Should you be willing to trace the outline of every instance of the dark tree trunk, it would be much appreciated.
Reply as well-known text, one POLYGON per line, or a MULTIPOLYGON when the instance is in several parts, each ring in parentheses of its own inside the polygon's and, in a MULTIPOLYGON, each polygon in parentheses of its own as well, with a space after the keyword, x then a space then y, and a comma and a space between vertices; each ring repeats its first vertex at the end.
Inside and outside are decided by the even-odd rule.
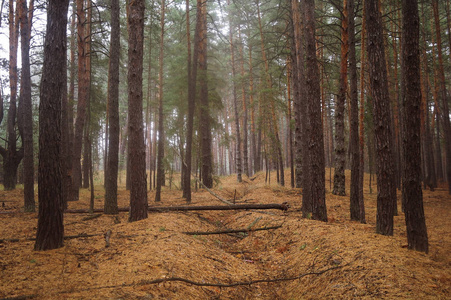
POLYGON ((119 114, 119 71, 120 49, 120 11, 119 0, 111 0, 111 36, 109 64, 108 93, 109 104, 108 102, 109 143, 107 167, 108 171, 108 176, 106 179, 106 184, 104 210, 106 214, 118 214, 117 191, 118 170, 119 158, 119 137, 120 133, 119 114))
MULTIPOLYGON (((229 36, 231 52, 231 62, 232 74, 233 96, 233 104, 235 120, 236 140, 235 156, 237 177, 237 182, 242 182, 242 169, 241 148, 241 141, 240 126, 238 108, 238 103, 236 87, 235 80, 236 75, 235 56, 234 39, 233 32, 234 28, 233 27, 232 16, 229 16, 229 36)), ((227 2, 229 6, 232 5, 229 0, 227 2)))
POLYGON ((325 200, 325 174, 323 129, 322 125, 320 83, 318 63, 316 55, 315 25, 314 8, 314 0, 306 0, 304 13, 305 19, 306 66, 306 85, 307 103, 309 119, 309 124, 310 130, 308 138, 309 160, 310 167, 308 176, 310 177, 312 213, 312 218, 318 220, 327 222, 327 210, 325 200))
POLYGON ((442 48, 441 32, 440 25, 438 7, 438 0, 433 0, 432 2, 435 25, 435 30, 437 46, 437 50, 439 63, 439 77, 440 87, 441 109, 441 118, 443 122, 444 139, 445 143, 446 166, 445 167, 446 177, 448 184, 448 191, 451 195, 451 127, 451 123, 449 115, 448 95, 446 87, 445 74, 443 61, 442 48))
POLYGON ((199 40, 201 42, 198 49, 199 53, 199 69, 200 101, 200 115, 199 122, 200 126, 201 154, 202 181, 205 186, 209 188, 213 187, 212 168, 212 143, 209 106, 208 98, 207 55, 207 1, 199 1, 197 5, 201 4, 201 28, 199 40))
POLYGON ((403 165, 404 169, 402 175, 402 191, 403 203, 405 203, 405 214, 408 248, 428 253, 428 239, 423 204, 423 198, 421 186, 421 159, 420 118, 421 94, 420 69, 419 32, 419 18, 417 2, 410 0, 402 0, 402 65, 404 69, 402 73, 403 77, 402 92, 403 97, 402 101, 403 109, 403 152, 404 156, 403 165))
POLYGON ((86 119, 86 112, 88 100, 88 91, 89 87, 87 61, 88 54, 87 51, 86 24, 86 8, 83 0, 76 0, 77 10, 77 22, 78 56, 78 94, 77 111, 75 125, 73 149, 72 174, 72 190, 71 201, 77 201, 79 198, 79 189, 81 186, 81 162, 80 164, 83 141, 83 136, 86 119))
POLYGON ((376 229, 377 233, 385 235, 393 235, 393 216, 394 202, 396 202, 396 184, 394 174, 395 168, 394 164, 391 129, 390 104, 387 79, 386 64, 383 39, 382 20, 378 0, 365 0, 366 23, 368 38, 367 48, 368 54, 371 96, 373 100, 373 114, 375 130, 376 154, 376 164, 377 186, 378 191, 377 200, 377 220, 376 229))
POLYGON ((335 161, 334 184, 332 194, 342 196, 346 195, 345 186, 345 174, 346 154, 344 134, 344 119, 345 105, 348 87, 347 79, 348 59, 349 48, 348 41, 348 23, 347 0, 344 0, 343 3, 341 29, 341 53, 340 76, 339 84, 340 86, 335 108, 335 161))
POLYGON ((32 110, 31 87, 30 62, 29 54, 30 40, 31 20, 28 19, 28 9, 26 0, 20 0, 18 4, 20 11, 21 54, 22 58, 21 90, 19 108, 20 108, 21 122, 19 128, 22 128, 21 133, 24 151, 23 165, 24 171, 24 208, 26 212, 35 212, 34 187, 34 170, 33 147, 33 123, 32 110))
POLYGON ((40 98, 39 129, 39 166, 38 173, 39 209, 37 231, 34 250, 46 250, 58 248, 63 246, 64 227, 63 220, 62 178, 60 157, 61 149, 61 100, 67 89, 65 80, 66 64, 66 34, 68 0, 50 0, 47 7, 47 25, 44 49, 44 60, 41 85, 40 98))
MULTIPOLYGON (((186 145, 184 160, 183 185, 183 197, 186 199, 187 203, 191 203, 191 182, 192 160, 193 129, 194 127, 195 98, 196 92, 197 72, 198 46, 197 42, 199 38, 200 22, 198 15, 196 15, 196 26, 194 50, 193 62, 191 62, 191 48, 190 41, 189 18, 189 0, 186 0, 187 29, 188 59, 188 109, 187 122, 186 145)), ((197 9, 200 9, 199 4, 197 9)))
POLYGON ((361 220, 360 215, 360 211, 361 211, 359 198, 360 176, 360 158, 359 135, 359 111, 358 102, 357 79, 357 71, 355 39, 355 9, 354 0, 348 0, 348 21, 349 43, 349 66, 350 88, 350 106, 351 110, 350 125, 350 139, 351 161, 351 178, 350 201, 350 214, 351 220, 361 220))
POLYGON ((136 0, 128 3, 128 27, 129 31, 128 72, 128 93, 129 125, 129 149, 128 153, 130 157, 130 177, 131 181, 130 192, 130 209, 129 222, 136 221, 147 218, 147 210, 148 204, 147 200, 146 179, 145 147, 144 142, 142 108, 143 101, 142 96, 143 59, 144 19, 145 4, 144 0, 136 0))
POLYGON ((165 5, 165 1, 163 0, 161 4, 161 16, 160 25, 161 29, 160 38, 159 70, 159 97, 158 120, 158 149, 157 166, 156 193, 155 198, 155 202, 161 202, 161 190, 164 185, 165 177, 165 173, 163 161, 164 159, 164 146, 165 142, 164 131, 164 121, 163 98, 163 78, 164 38, 164 33, 165 5))
POLYGON ((17 69, 17 55, 18 47, 19 25, 19 8, 14 9, 13 1, 10 0, 9 7, 9 49, 10 53, 9 66, 10 92, 10 103, 7 118, 7 134, 8 148, 6 149, 0 146, 0 153, 3 157, 4 187, 5 190, 13 190, 16 186, 18 166, 23 157, 23 148, 18 150, 17 149, 16 119, 17 111, 17 84, 18 80, 17 69))

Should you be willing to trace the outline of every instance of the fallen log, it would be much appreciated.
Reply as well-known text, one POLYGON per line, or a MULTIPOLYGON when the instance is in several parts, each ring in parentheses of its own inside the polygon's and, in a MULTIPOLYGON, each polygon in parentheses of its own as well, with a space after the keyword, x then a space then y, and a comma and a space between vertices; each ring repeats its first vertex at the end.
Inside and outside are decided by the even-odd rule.
MULTIPOLYGON (((147 211, 154 212, 158 212, 181 211, 191 211, 214 210, 240 210, 257 209, 261 210, 270 209, 276 209, 285 211, 288 210, 289 206, 287 203, 278 204, 274 203, 272 204, 239 204, 231 205, 223 206, 225 205, 186 206, 149 206, 147 211)), ((89 209, 67 209, 64 213, 89 213, 89 209)), ((130 208, 127 207, 123 208, 119 208, 118 211, 121 212, 128 212, 130 208)), ((102 213, 104 209, 94 209, 94 213, 102 213)))
POLYGON ((188 232, 182 232, 183 234, 190 235, 207 235, 222 234, 239 233, 243 232, 244 233, 256 231, 268 230, 281 228, 283 226, 279 225, 277 226, 265 227, 261 228, 249 229, 250 228, 238 229, 230 229, 215 231, 204 232, 200 231, 188 232))

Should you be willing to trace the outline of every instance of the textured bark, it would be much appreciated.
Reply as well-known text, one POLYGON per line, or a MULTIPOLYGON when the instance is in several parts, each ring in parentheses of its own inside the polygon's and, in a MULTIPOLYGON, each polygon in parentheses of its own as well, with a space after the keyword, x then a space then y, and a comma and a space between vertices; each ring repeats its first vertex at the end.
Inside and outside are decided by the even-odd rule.
POLYGON ((349 68, 350 90, 350 108, 351 112, 350 117, 350 133, 351 167, 350 207, 350 212, 351 220, 360 220, 360 203, 359 198, 360 176, 360 159, 359 136, 359 113, 358 102, 357 79, 357 71, 355 39, 355 23, 354 19, 355 15, 354 8, 355 10, 354 0, 348 0, 348 15, 349 49, 349 68))
POLYGON ((348 89, 347 85, 348 57, 349 48, 348 39, 348 21, 347 0, 343 0, 341 27, 341 52, 340 75, 339 83, 340 87, 335 107, 335 161, 334 184, 332 194, 342 196, 346 195, 345 186, 345 173, 346 153, 344 137, 344 117, 346 97, 348 89))
MULTIPOLYGON (((292 50, 293 69, 292 67, 294 101, 293 101, 295 120, 295 159, 296 169, 295 180, 297 189, 304 186, 303 180, 304 166, 305 166, 303 158, 305 153, 303 152, 305 140, 303 137, 302 121, 305 120, 305 110, 302 103, 303 99, 305 99, 304 94, 304 79, 303 48, 301 45, 301 30, 299 4, 297 0, 292 0, 293 37, 292 50)), ((306 189, 304 189, 303 195, 305 195, 306 189)))
POLYGON ((118 214, 117 191, 118 170, 119 158, 119 136, 120 132, 119 115, 119 80, 120 40, 120 11, 119 0, 111 0, 111 29, 109 66, 108 89, 108 118, 109 128, 108 159, 107 163, 108 175, 106 183, 104 209, 106 214, 118 214))
POLYGON ((309 162, 310 166, 308 176, 310 177, 312 212, 312 218, 318 220, 327 222, 327 210, 325 200, 325 175, 324 148, 323 133, 321 115, 321 103, 319 71, 316 55, 315 27, 314 8, 314 0, 306 0, 304 13, 305 19, 305 24, 306 66, 306 90, 310 132, 308 138, 309 162))
POLYGON ((421 96, 420 71, 419 30, 419 19, 417 2, 412 0, 402 0, 402 56, 403 76, 402 93, 403 97, 402 101, 403 109, 403 151, 404 157, 402 184, 402 191, 403 203, 405 203, 405 214, 408 248, 428 253, 428 239, 423 204, 423 197, 421 187, 421 164, 417 163, 421 160, 420 116, 421 96))
MULTIPOLYGON (((233 96, 233 103, 235 120, 236 140, 235 156, 237 177, 237 182, 242 182, 242 174, 241 143, 240 124, 239 119, 237 94, 235 80, 236 75, 235 56, 234 42, 233 31, 234 30, 233 25, 232 18, 233 17, 229 16, 229 36, 231 51, 231 62, 232 74, 233 96)), ((230 8, 230 1, 228 0, 228 4, 230 8)))
POLYGON ((161 202, 161 189, 164 185, 165 177, 165 173, 163 161, 164 159, 164 139, 165 141, 164 132, 164 121, 163 98, 163 74, 164 52, 164 33, 165 29, 164 25, 165 13, 165 1, 163 0, 161 3, 161 9, 160 26, 161 30, 160 37, 159 69, 159 95, 158 118, 158 149, 157 166, 157 170, 156 189, 155 202, 161 202))
POLYGON ((200 126, 199 132, 201 141, 201 155, 202 181, 205 186, 209 188, 213 187, 212 166, 212 152, 211 121, 210 113, 209 109, 208 90, 207 58, 207 1, 199 1, 197 5, 201 5, 201 28, 199 40, 200 44, 198 49, 199 53, 199 77, 200 95, 199 99, 200 109, 200 116, 199 120, 200 126))
POLYGON ((28 19, 28 9, 26 0, 20 0, 17 4, 20 10, 20 24, 21 46, 22 67, 20 101, 19 106, 21 118, 21 133, 24 151, 23 165, 24 171, 24 209, 28 212, 35 212, 34 187, 34 170, 33 147, 33 121, 32 110, 31 87, 30 60, 29 54, 30 42, 31 20, 28 19))
POLYGON ((245 78, 244 64, 243 43, 241 36, 241 31, 238 27, 239 39, 240 67, 240 74, 242 78, 241 81, 241 87, 243 110, 243 150, 243 171, 246 176, 250 177, 249 166, 248 140, 248 112, 244 78, 245 78))
POLYGON ((438 61, 439 65, 438 64, 440 90, 441 110, 441 117, 443 124, 444 135, 445 145, 445 151, 447 164, 446 164, 445 168, 448 185, 448 191, 451 195, 451 128, 451 124, 449 115, 448 96, 446 86, 444 67, 443 61, 442 48, 441 32, 438 9, 438 0, 432 0, 433 11, 435 24, 435 30, 437 46, 438 61))
POLYGON ((144 25, 144 17, 145 5, 144 0, 136 0, 131 2, 127 5, 129 13, 128 16, 129 42, 128 61, 128 98, 129 120, 129 151, 131 172, 130 201, 130 210, 129 221, 131 222, 147 218, 147 210, 148 204, 147 200, 146 181, 145 149, 143 131, 142 106, 143 102, 142 97, 143 55, 144 25))
POLYGON ((0 146, 0 153, 3 157, 4 187, 5 190, 13 190, 16 186, 18 166, 23 157, 23 149, 17 150, 17 137, 15 129, 17 113, 17 86, 18 82, 17 67, 17 58, 19 29, 19 9, 14 10, 13 0, 10 0, 9 5, 9 67, 10 93, 10 100, 7 118, 7 134, 8 148, 6 149, 0 146))
POLYGON ((61 179, 62 179, 60 155, 61 151, 61 100, 67 89, 65 80, 66 64, 66 33, 68 0, 50 0, 47 7, 47 21, 46 36, 44 44, 44 59, 40 95, 39 130, 39 167, 38 171, 39 209, 36 239, 34 250, 46 250, 58 248, 63 246, 64 227, 63 222, 63 204, 61 179))
POLYGON ((360 81, 360 105, 359 128, 359 157, 360 161, 359 168, 359 184, 358 188, 359 192, 358 199, 359 197, 360 217, 360 223, 366 223, 365 209, 364 202, 363 190, 364 178, 364 137, 365 133, 364 126, 365 100, 365 69, 366 63, 365 54, 366 48, 365 50, 366 41, 365 43, 366 31, 366 17, 365 10, 363 10, 362 15, 361 43, 361 58, 360 81))
POLYGON ((79 198, 79 189, 81 185, 81 162, 80 164, 83 142, 83 136, 86 119, 86 113, 88 98, 88 94, 89 84, 87 71, 87 59, 88 55, 87 50, 86 27, 86 17, 84 1, 82 0, 76 0, 77 12, 77 36, 78 58, 78 93, 77 112, 75 124, 72 167, 72 190, 71 201, 77 201, 79 198))
POLYGON ((382 20, 380 12, 378 0, 365 0, 366 23, 368 38, 367 48, 368 54, 370 82, 371 93, 373 101, 373 114, 375 131, 376 153, 377 197, 377 217, 376 232, 385 235, 393 235, 393 211, 394 207, 393 203, 396 202, 396 190, 394 172, 394 165, 391 129, 390 104, 385 63, 386 63, 384 50, 382 26, 382 20))
MULTIPOLYGON (((192 159, 192 150, 194 121, 195 103, 197 72, 197 59, 198 53, 197 49, 198 45, 195 43, 194 56, 192 60, 191 59, 190 25, 189 20, 189 0, 186 0, 187 45, 188 51, 187 67, 188 73, 188 111, 187 120, 186 143, 186 148, 184 158, 184 164, 181 165, 184 169, 183 174, 183 196, 189 204, 191 201, 191 181, 192 159)), ((199 18, 197 18, 196 25, 195 41, 196 43, 199 35, 197 22, 201 22, 199 18)))

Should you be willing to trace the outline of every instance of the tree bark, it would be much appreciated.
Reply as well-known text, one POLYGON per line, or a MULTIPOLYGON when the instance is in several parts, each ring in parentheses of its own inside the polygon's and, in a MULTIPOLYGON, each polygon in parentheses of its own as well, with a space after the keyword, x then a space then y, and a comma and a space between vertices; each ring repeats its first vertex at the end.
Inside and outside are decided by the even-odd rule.
POLYGON ((305 24, 306 62, 306 74, 309 75, 305 77, 306 83, 307 107, 308 111, 310 132, 308 137, 309 161, 310 166, 309 171, 310 183, 311 187, 310 192, 312 207, 312 218, 318 220, 327 222, 327 210, 325 200, 325 175, 324 152, 323 130, 321 118, 321 114, 319 70, 316 55, 315 27, 314 8, 314 0, 306 0, 304 13, 305 19, 305 24))
POLYGON ((35 212, 34 187, 34 170, 33 147, 33 121, 32 110, 31 87, 30 60, 29 54, 30 42, 31 20, 28 19, 28 9, 26 0, 20 0, 17 4, 20 8, 20 23, 21 45, 22 66, 21 83, 21 88, 19 108, 21 108, 20 114, 22 115, 21 120, 22 120, 21 124, 22 130, 21 134, 23 143, 24 153, 23 163, 24 173, 24 208, 26 212, 35 212))
POLYGON ((111 0, 111 25, 110 48, 109 66, 108 89, 108 102, 109 143, 107 167, 108 171, 108 177, 106 183, 104 209, 106 214, 118 214, 117 193, 118 168, 119 160, 119 137, 120 133, 119 112, 119 85, 120 41, 120 11, 119 0, 111 0))
POLYGON ((339 83, 340 87, 335 108, 335 161, 334 184, 332 194, 342 196, 346 195, 345 186, 345 175, 346 153, 344 135, 344 119, 345 105, 348 88, 348 84, 347 82, 349 43, 348 39, 349 35, 348 30, 348 21, 347 0, 343 0, 343 6, 341 16, 342 16, 341 25, 341 52, 340 75, 339 83))
POLYGON ((164 29, 165 9, 165 0, 161 1, 161 14, 160 25, 161 29, 160 38, 159 70, 159 96, 158 119, 158 146, 157 169, 157 176, 155 202, 161 202, 161 190, 165 180, 165 173, 163 161, 164 159, 164 147, 165 143, 164 130, 164 121, 163 98, 163 74, 164 52, 164 35, 165 27, 164 29))
POLYGON ((62 247, 64 232, 63 218, 62 179, 60 154, 61 150, 61 100, 67 89, 65 80, 66 64, 66 35, 68 0, 50 0, 47 7, 47 24, 44 48, 44 60, 40 96, 39 131, 39 167, 38 171, 39 209, 36 239, 34 250, 48 250, 62 247))
POLYGON ((423 204, 423 198, 421 186, 421 165, 417 162, 421 161, 420 115, 421 97, 420 68, 419 33, 419 18, 417 1, 409 0, 402 0, 402 55, 403 77, 402 91, 403 99, 403 142, 404 166, 402 181, 402 191, 403 203, 405 203, 405 214, 408 248, 428 253, 428 239, 423 204))
POLYGON ((200 116, 199 121, 200 131, 199 129, 201 144, 201 157, 202 179, 203 184, 209 188, 213 187, 212 166, 212 152, 211 119, 209 110, 208 89, 207 58, 207 2, 202 0, 198 0, 198 6, 201 5, 201 29, 199 38, 200 44, 198 48, 199 54, 199 77, 200 95, 199 99, 200 107, 200 116))
POLYGON ((129 119, 129 151, 131 172, 130 177, 131 181, 130 192, 130 209, 129 222, 136 221, 147 218, 147 210, 148 204, 147 199, 146 180, 145 149, 143 131, 142 106, 143 102, 142 97, 143 55, 144 25, 144 17, 145 5, 144 0, 135 0, 127 4, 129 13, 128 16, 129 40, 128 63, 128 97, 129 119))
POLYGON ((394 173, 394 160, 392 150, 391 120, 390 116, 390 103, 387 80, 386 62, 385 58, 382 27, 382 20, 380 12, 378 0, 365 0, 366 23, 368 38, 367 48, 369 65, 370 85, 371 93, 373 101, 373 115, 375 130, 376 152, 376 164, 377 186, 378 193, 377 198, 377 217, 376 232, 385 235, 393 235, 393 214, 394 207, 393 203, 396 202, 396 187, 394 173))

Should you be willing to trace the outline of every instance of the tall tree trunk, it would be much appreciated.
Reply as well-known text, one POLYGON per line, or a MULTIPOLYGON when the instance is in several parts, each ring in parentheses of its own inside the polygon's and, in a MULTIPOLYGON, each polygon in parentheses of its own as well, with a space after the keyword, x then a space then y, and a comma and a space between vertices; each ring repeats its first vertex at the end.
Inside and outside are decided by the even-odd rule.
POLYGON ((348 88, 347 80, 349 44, 348 39, 349 36, 348 31, 348 21, 347 0, 343 0, 341 27, 341 53, 340 76, 340 87, 336 102, 335 113, 335 163, 334 186, 332 194, 342 196, 346 195, 345 186, 345 175, 346 153, 344 137, 344 119, 345 105, 348 88))
POLYGON ((197 3, 201 6, 201 18, 202 22, 199 40, 201 42, 198 48, 199 54, 199 69, 200 73, 199 75, 200 95, 199 99, 200 105, 200 116, 199 121, 200 127, 201 155, 202 181, 205 186, 209 188, 213 187, 212 168, 212 143, 209 106, 208 97, 208 91, 207 60, 207 2, 201 0, 197 3))
POLYGON ((120 45, 120 9, 119 0, 111 0, 111 23, 110 46, 109 66, 108 89, 108 102, 109 143, 107 167, 108 171, 108 176, 106 180, 104 211, 107 214, 118 214, 117 190, 119 155, 119 137, 120 133, 119 110, 119 81, 120 45))
POLYGON ((147 210, 148 204, 147 200, 146 179, 145 150, 143 131, 143 127, 142 106, 143 102, 142 95, 143 57, 144 23, 145 0, 136 0, 128 3, 127 5, 129 13, 128 16, 129 42, 128 61, 128 93, 129 125, 129 144, 130 168, 131 172, 130 177, 131 181, 130 192, 130 209, 129 222, 136 221, 147 218, 147 210))
POLYGON ((30 44, 31 19, 28 19, 28 9, 26 0, 20 0, 17 4, 20 8, 20 23, 21 45, 22 67, 20 101, 19 105, 22 122, 21 123, 22 130, 21 134, 23 143, 24 153, 24 159, 23 163, 24 173, 24 207, 26 212, 35 212, 34 187, 34 170, 33 147, 33 121, 32 110, 31 87, 30 60, 29 54, 30 44))
MULTIPOLYGON (((184 158, 184 164, 182 161, 183 177, 183 197, 186 199, 187 203, 191 203, 191 181, 192 159, 193 130, 194 124, 195 100, 196 89, 197 73, 197 44, 195 44, 194 59, 195 61, 193 65, 191 58, 190 23, 189 0, 186 0, 186 17, 187 47, 188 51, 187 56, 187 65, 188 101, 187 127, 186 138, 186 146, 184 158)), ((197 28, 197 23, 200 19, 197 19, 196 24, 195 43, 197 40, 198 35, 197 28)))
POLYGON ((9 53, 10 57, 9 62, 10 97, 10 105, 8 110, 7 123, 7 134, 8 148, 6 149, 0 146, 0 153, 3 157, 4 185, 4 190, 11 190, 15 189, 17 178, 17 172, 18 166, 23 157, 23 148, 17 150, 17 136, 15 131, 17 110, 17 85, 18 81, 17 68, 17 58, 19 29, 19 9, 14 10, 13 0, 10 0, 9 5, 9 53))
POLYGON ((64 232, 63 217, 62 180, 60 152, 61 154, 61 100, 67 89, 65 80, 66 64, 66 35, 68 0, 50 0, 47 9, 47 24, 44 48, 44 59, 40 95, 39 132, 39 167, 38 171, 39 209, 36 239, 34 250, 48 250, 62 247, 64 232))
POLYGON ((156 191, 155 202, 161 202, 161 189, 164 184, 165 178, 165 172, 163 163, 164 157, 164 146, 165 142, 164 131, 164 121, 163 98, 163 73, 164 51, 164 35, 165 27, 164 29, 165 11, 165 0, 161 1, 161 14, 160 25, 161 29, 160 38, 159 70, 159 97, 158 120, 158 146, 157 169, 157 182, 156 191))
POLYGON ((394 177, 394 160, 392 150, 392 143, 390 109, 390 103, 387 80, 386 62, 385 58, 382 27, 382 20, 380 12, 378 0, 365 0, 366 24, 368 36, 368 55, 371 93, 373 101, 373 114, 375 130, 376 152, 377 150, 376 168, 378 196, 377 197, 377 217, 376 232, 385 235, 393 235, 393 211, 394 207, 393 203, 396 202, 396 187, 394 177))
POLYGON ((295 188, 295 175, 294 162, 293 141, 292 118, 292 101, 291 88, 292 84, 291 80, 292 76, 292 60, 291 56, 287 58, 287 88, 288 110, 287 114, 288 121, 287 123, 289 132, 288 135, 289 160, 290 172, 290 182, 291 188, 295 188))
POLYGON ((439 64, 439 74, 441 106, 442 113, 441 116, 443 123, 445 146, 446 162, 446 175, 448 183, 448 191, 451 195, 451 128, 451 124, 449 115, 448 96, 446 86, 444 69, 442 51, 442 47, 441 32, 438 9, 438 0, 432 0, 433 11, 434 13, 435 28, 437 47, 438 58, 439 64))
POLYGON ((318 220, 327 222, 327 210, 325 200, 325 176, 324 149, 323 132, 321 118, 320 88, 319 71, 316 55, 315 26, 314 7, 315 7, 314 0, 306 0, 304 13, 305 21, 306 64, 306 85, 307 103, 309 119, 310 133, 308 137, 309 145, 309 153, 310 173, 306 176, 310 177, 311 188, 312 218, 318 220))
POLYGON ((365 68, 366 64, 365 53, 366 49, 365 48, 366 43, 365 39, 366 35, 366 17, 365 10, 363 10, 362 15, 361 43, 361 54, 360 85, 360 104, 359 127, 359 170, 358 191, 359 193, 358 198, 360 210, 359 215, 359 219, 361 223, 366 223, 365 209, 364 202, 363 190, 364 178, 364 138, 365 132, 364 126, 365 104, 365 68))
POLYGON ((419 18, 417 2, 410 0, 402 0, 402 51, 403 81, 402 88, 403 102, 403 153, 404 155, 402 189, 403 203, 405 203, 405 216, 407 231, 408 248, 428 253, 428 239, 423 204, 423 198, 421 186, 421 165, 417 162, 421 161, 420 120, 421 93, 420 74, 419 28, 419 18))
POLYGON ((87 93, 86 97, 87 101, 86 106, 86 123, 84 132, 83 163, 83 178, 82 187, 86 189, 89 188, 89 174, 90 166, 89 159, 91 151, 89 142, 90 138, 90 130, 86 128, 90 128, 91 116, 91 40, 92 40, 91 36, 92 8, 92 4, 91 0, 87 0, 87 13, 86 36, 86 50, 87 54, 86 63, 86 75, 87 93))
POLYGON ((245 75, 244 66, 244 53, 243 47, 244 49, 244 43, 241 37, 241 30, 238 26, 239 42, 240 64, 240 74, 242 78, 241 81, 241 87, 243 110, 243 171, 246 176, 250 177, 249 166, 248 140, 248 112, 246 96, 245 89, 245 83, 244 79, 245 75))
POLYGON ((252 50, 252 46, 249 42, 249 99, 251 119, 251 138, 250 136, 251 144, 251 153, 253 169, 253 172, 256 173, 260 171, 260 167, 259 156, 257 152, 256 129, 254 96, 254 80, 253 71, 252 50))
MULTIPOLYGON (((356 49, 355 44, 355 23, 354 18, 355 14, 354 10, 355 10, 354 0, 348 0, 348 21, 349 43, 349 66, 350 88, 350 98, 351 114, 350 133, 351 167, 351 179, 350 202, 350 210, 351 220, 360 220, 360 204, 359 197, 360 175, 360 160, 359 137, 359 113, 358 102, 357 79, 356 49)), ((364 65, 362 61, 360 65, 364 65)))
MULTIPOLYGON (((233 16, 229 15, 229 36, 231 52, 231 62, 232 74, 233 96, 233 103, 235 115, 236 144, 235 152, 235 156, 237 177, 237 182, 242 182, 242 168, 241 141, 240 128, 238 108, 238 103, 236 87, 235 81, 236 77, 235 56, 234 39, 233 35, 234 25, 232 21, 232 17, 233 16)), ((229 0, 227 2, 229 9, 229 14, 231 14, 231 5, 229 0)))
POLYGON ((78 20, 77 21, 78 53, 78 93, 77 114, 75 124, 72 169, 72 195, 71 200, 76 202, 79 198, 79 189, 81 185, 81 162, 80 164, 83 141, 83 136, 86 119, 86 113, 88 101, 88 92, 89 86, 88 75, 87 60, 88 54, 87 49, 86 18, 84 0, 76 0, 78 20))

